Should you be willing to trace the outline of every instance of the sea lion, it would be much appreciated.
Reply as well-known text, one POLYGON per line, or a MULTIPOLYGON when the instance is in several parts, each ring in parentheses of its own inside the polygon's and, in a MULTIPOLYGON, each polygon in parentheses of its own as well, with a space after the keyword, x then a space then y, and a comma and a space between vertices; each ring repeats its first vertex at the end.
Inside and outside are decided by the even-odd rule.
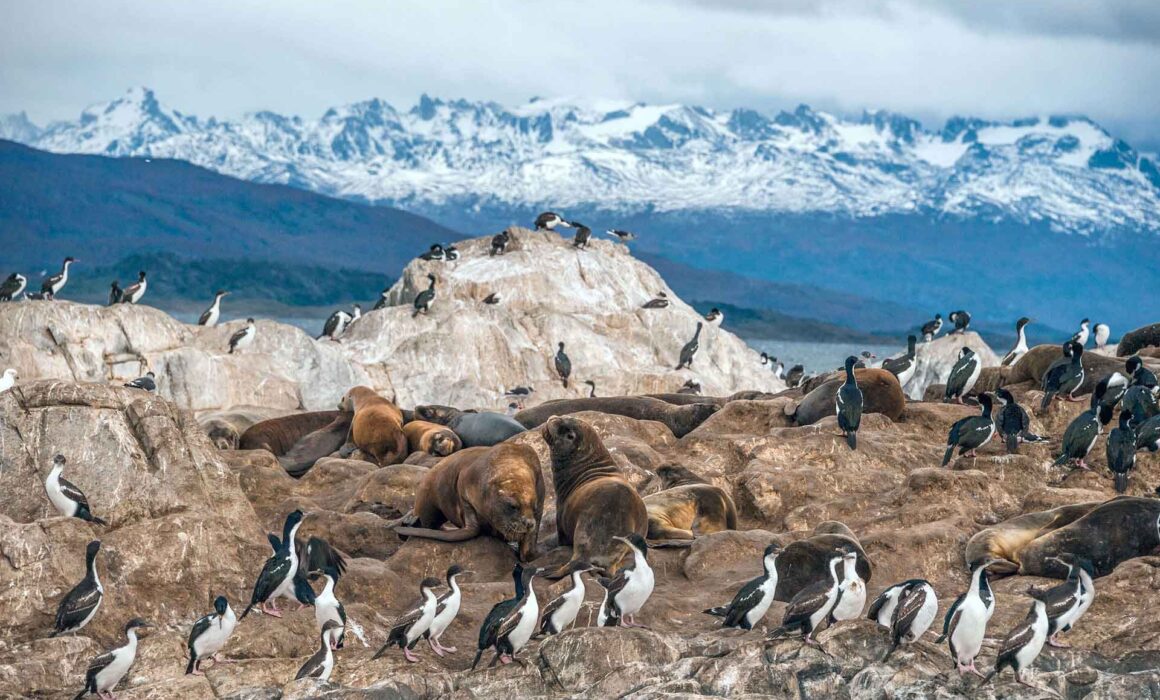
POLYGON ((542 425, 550 418, 585 411, 594 411, 636 419, 657 421, 665 424, 677 438, 685 436, 718 410, 718 406, 710 403, 697 403, 679 406, 646 396, 625 396, 569 399, 549 402, 521 411, 513 417, 529 429, 542 425))
POLYGON ((676 463, 667 463, 658 468, 655 473, 662 485, 662 489, 669 489, 678 486, 694 484, 708 484, 709 482, 694 472, 676 463))
POLYGON ((449 406, 435 405, 421 405, 414 409, 415 420, 427 421, 451 428, 460 437, 463 447, 492 446, 526 430, 524 426, 508 416, 492 412, 473 412, 463 411, 449 406))
MULTIPOLYGON (((1036 390, 1042 385, 1043 377, 1052 363, 1064 356, 1060 345, 1037 345, 1024 354, 1012 368, 1006 378, 1006 384, 1014 384, 1029 380, 1034 382, 1036 390)), ((1073 392, 1076 396, 1092 393, 1099 381, 1114 371, 1125 373, 1125 360, 1092 352, 1084 352, 1080 360, 1085 373, 1084 382, 1073 392)))
POLYGON ((710 484, 699 483, 676 486, 644 497, 648 518, 648 540, 676 539, 692 540, 699 535, 737 529, 737 515, 733 500, 724 489, 710 484))
POLYGON ((1067 569, 1049 558, 1068 552, 1091 561, 1097 577, 1109 574, 1123 561, 1152 553, 1160 544, 1160 499, 1122 496, 1107 501, 1066 506, 1048 511, 1022 515, 976 534, 967 544, 967 561, 988 556, 1000 557, 1011 563, 989 567, 996 572, 1066 578, 1067 569))
POLYGON ((1160 346, 1160 322, 1126 332, 1120 339, 1116 352, 1118 357, 1128 357, 1147 347, 1160 346))
POLYGON ((643 500, 623 476, 592 426, 575 418, 554 416, 546 420, 540 432, 550 449, 556 497, 556 523, 559 545, 573 547, 571 560, 547 576, 554 579, 566 576, 574 562, 586 561, 608 571, 630 553, 629 547, 612 537, 623 537, 635 533, 643 537, 648 533, 648 514, 643 500))
POLYGON ((829 561, 838 547, 853 546, 857 552, 856 570, 860 578, 868 583, 872 574, 872 566, 857 538, 849 528, 842 523, 834 521, 826 521, 819 524, 809 537, 790 543, 777 558, 776 565, 779 577, 775 600, 788 602, 803 588, 829 576, 829 561))
POLYGON ((407 440, 402 427, 403 416, 401 410, 393 403, 377 394, 373 389, 363 386, 350 388, 338 405, 341 410, 350 411, 354 414, 351 426, 350 437, 354 445, 368 455, 381 467, 400 462, 408 455, 407 440))
POLYGON ((305 435, 330 425, 340 415, 341 411, 321 411, 300 413, 261 421, 251 426, 243 432, 239 439, 238 450, 264 449, 277 456, 286 455, 305 435))
MULTIPOLYGON (((864 414, 873 413, 883 414, 897 422, 906 406, 906 397, 894 374, 886 370, 875 368, 854 369, 855 378, 864 398, 864 414)), ((835 415, 835 396, 845 380, 839 376, 833 376, 811 390, 798 401, 787 404, 784 410, 798 426, 810 425, 827 416, 835 415)))
POLYGON ((301 477, 320 459, 340 450, 346 443, 352 425, 353 414, 341 411, 338 416, 329 424, 304 436, 284 455, 278 457, 278 461, 289 474, 296 478, 301 477))
POLYGON ((482 534, 492 535, 508 543, 517 543, 520 561, 527 561, 535 556, 539 525, 543 512, 546 490, 539 459, 534 449, 523 444, 504 443, 491 447, 469 447, 444 458, 426 473, 417 490, 413 510, 395 530, 402 537, 418 537, 450 542, 466 541, 482 534), (456 528, 448 530, 440 529, 445 522, 456 528))
POLYGON ((462 447, 462 443, 458 435, 451 428, 431 422, 414 420, 403 425, 411 453, 420 452, 443 457, 448 456, 462 447))
POLYGON ((717 405, 719 407, 728 402, 728 399, 690 394, 668 393, 660 393, 656 394, 645 394, 644 397, 657 399, 670 404, 682 406, 692 404, 704 403, 717 405))

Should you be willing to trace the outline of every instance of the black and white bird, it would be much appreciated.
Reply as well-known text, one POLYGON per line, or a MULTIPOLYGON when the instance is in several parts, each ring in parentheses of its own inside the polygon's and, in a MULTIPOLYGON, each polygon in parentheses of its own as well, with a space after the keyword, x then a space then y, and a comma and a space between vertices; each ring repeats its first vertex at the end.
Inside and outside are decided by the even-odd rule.
POLYGON ((443 246, 437 243, 431 245, 428 251, 421 254, 419 258, 426 261, 442 261, 445 257, 445 252, 443 246))
MULTIPOLYGON (((862 351, 856 359, 855 368, 862 369, 874 366, 874 360, 878 357, 870 351, 862 351)), ((837 369, 841 371, 842 367, 837 369)))
POLYGON ((1146 449, 1150 452, 1155 452, 1160 451, 1160 414, 1147 419, 1141 423, 1136 428, 1137 437, 1136 444, 1137 450, 1146 449))
POLYGON ((19 377, 17 370, 13 368, 7 368, 0 376, 0 392, 7 391, 13 387, 19 377))
POLYGON ((1137 436, 1136 431, 1131 424, 1131 414, 1121 410, 1118 427, 1113 429, 1106 440, 1106 455, 1108 466, 1114 477, 1114 483, 1117 493, 1123 494, 1127 490, 1129 475, 1135 465, 1137 436))
POLYGON ((1138 428, 1149 419, 1160 414, 1160 407, 1155 390, 1146 387, 1142 385, 1131 385, 1125 393, 1121 402, 1122 410, 1132 415, 1132 426, 1138 428))
POLYGON ((512 388, 504 392, 504 396, 510 396, 527 397, 535 391, 534 387, 530 386, 521 386, 512 388))
POLYGON ((328 318, 321 333, 316 339, 320 340, 325 337, 336 339, 342 335, 353 319, 351 315, 344 310, 335 310, 328 318))
MULTIPOLYGON (((857 559, 844 558, 843 563, 843 571, 840 586, 840 597, 838 602, 832 610, 829 619, 832 624, 838 621, 857 619, 861 617, 866 604, 867 596, 866 582, 861 578, 856 569, 857 559)), ((851 547, 846 549, 857 554, 851 547)))
POLYGON ((1104 377, 1097 385, 1095 391, 1101 395, 1099 417, 1101 424, 1105 426, 1111 422, 1115 410, 1119 405, 1129 387, 1130 382, 1128 378, 1118 372, 1114 372, 1104 377))
POLYGON ((1022 672, 1030 667, 1041 652, 1049 633, 1049 625, 1045 601, 1035 597, 1026 618, 1006 636, 996 660, 995 669, 986 675, 984 685, 1005 668, 1009 667, 1014 671, 1016 680, 1021 684, 1042 691, 1042 688, 1038 688, 1023 679, 1022 672))
POLYGON ((444 254, 445 260, 451 262, 459 260, 461 255, 457 247, 453 244, 446 244, 444 247, 444 254))
POLYGON ((1052 399, 1058 396, 1069 401, 1075 401, 1074 392, 1080 388, 1085 378, 1085 372, 1082 364, 1083 346, 1074 340, 1064 344, 1064 357, 1058 359, 1050 365, 1042 380, 1042 388, 1044 395, 1040 410, 1046 410, 1052 399))
POLYGON ((578 222, 570 222, 570 226, 576 229, 572 244, 574 248, 585 249, 588 247, 591 237, 591 229, 583 224, 578 222))
POLYGON ((247 317, 245 326, 231 335, 229 342, 229 354, 233 354, 252 345, 256 336, 256 331, 255 320, 247 317))
POLYGON ((705 316, 705 321, 712 325, 719 327, 723 324, 724 314, 717 307, 713 307, 705 316))
MULTIPOLYGON (((314 605, 316 594, 308 581, 306 567, 303 561, 303 549, 300 541, 296 541, 295 546, 299 561, 293 580, 294 598, 299 602, 299 608, 314 605)), ((272 533, 267 533, 267 537, 274 554, 278 554, 282 547, 280 538, 272 533)))
POLYGON ((570 359, 565 352, 565 342, 558 342, 558 350, 554 357, 554 363, 556 371, 562 382, 564 388, 568 389, 568 383, 572 370, 572 364, 570 359))
POLYGON ((146 271, 140 271, 138 281, 128 286, 124 291, 121 302, 129 304, 137 304, 143 297, 147 289, 146 271))
POLYGON ((132 380, 123 385, 128 388, 140 389, 149 392, 156 392, 156 377, 154 372, 148 371, 145 375, 132 380))
POLYGON ((428 274, 429 285, 426 289, 419 292, 413 303, 413 311, 412 318, 417 317, 420 313, 429 314, 431 304, 436 299, 436 277, 432 274, 428 274))
POLYGON ((1090 560, 1070 553, 1064 553, 1056 557, 1049 558, 1068 568, 1068 576, 1065 582, 1044 593, 1044 598, 1049 620, 1049 630, 1048 645, 1067 649, 1068 645, 1059 641, 1058 635, 1070 631, 1083 616, 1094 601, 1096 591, 1093 580, 1094 568, 1090 560), (1070 597, 1073 578, 1078 580, 1075 595, 1074 605, 1068 604, 1073 602, 1070 597), (1053 593, 1056 587, 1061 590, 1053 593))
POLYGON ((835 402, 837 421, 838 426, 851 449, 856 449, 857 443, 857 432, 859 428, 863 409, 863 394, 858 386, 854 371, 854 367, 857 361, 856 356, 848 356, 845 362, 845 380, 835 395, 835 402))
POLYGON ((1154 394, 1158 385, 1157 378, 1154 372, 1145 366, 1141 358, 1137 355, 1133 355, 1126 360, 1125 365, 1125 370, 1131 379, 1131 386, 1141 386, 1153 390, 1154 394))
POLYGON ((778 573, 776 567, 776 559, 784 548, 775 541, 767 546, 763 554, 763 573, 742 586, 728 605, 711 608, 703 611, 707 614, 723 618, 721 626, 750 630, 763 619, 775 598, 778 581, 778 573))
POLYGON ((27 286, 27 278, 17 273, 11 273, 0 286, 0 302, 5 302, 17 299, 27 286))
POLYGON ((799 630, 804 643, 821 648, 820 644, 813 636, 815 630, 828 619, 841 594, 839 567, 846 558, 857 558, 856 553, 836 551, 829 559, 829 578, 816 581, 802 588, 789 602, 785 611, 781 626, 768 635, 767 639, 777 639, 799 630))
POLYGON ((200 664, 209 657, 220 663, 220 653, 235 629, 238 619, 225 596, 218 596, 214 602, 214 611, 200 618, 193 624, 187 643, 190 657, 185 674, 201 675, 200 664))
POLYGON ((963 399, 974 387, 981 373, 982 363, 976 354, 971 348, 965 346, 960 349, 959 357, 950 373, 946 382, 943 402, 948 403, 954 400, 962 405, 963 399))
POLYGON ((625 543, 630 548, 633 555, 633 561, 621 568, 611 580, 602 579, 601 583, 606 589, 606 594, 598 613, 598 626, 603 627, 617 626, 621 624, 626 627, 644 627, 635 622, 634 618, 652 594, 655 584, 655 575, 647 559, 649 547, 644 538, 636 533, 632 533, 627 537, 614 536, 612 539, 625 543))
POLYGON ((65 258, 62 264, 62 268, 60 273, 47 277, 42 281, 41 290, 42 298, 52 300, 64 287, 67 283, 69 278, 70 266, 78 260, 70 256, 65 258))
POLYGON ((700 395, 703 386, 697 381, 689 378, 678 390, 677 394, 700 395))
POLYGON ((1029 414, 1023 407, 1019 405, 1010 391, 1005 388, 998 388, 994 394, 1002 406, 995 420, 996 427, 1000 436, 1004 439, 1006 448, 1008 454, 1017 454, 1019 442, 1039 442, 1045 440, 1030 431, 1031 426, 1029 414))
POLYGON ((98 576, 95 562, 102 543, 98 539, 88 543, 86 550, 86 576, 70 590, 61 600, 58 605, 55 619, 53 637, 76 632, 82 629, 92 620, 99 608, 103 599, 103 587, 98 576))
POLYGON ((775 376, 779 379, 786 380, 786 373, 784 363, 778 360, 779 359, 775 357, 770 359, 774 365, 773 369, 775 376))
POLYGON ((481 302, 488 305, 495 305, 500 302, 500 298, 499 294, 495 292, 490 292, 481 302))
POLYGON ((212 328, 217 324, 220 319, 220 307, 223 297, 231 293, 225 290, 217 290, 212 303, 201 315, 198 320, 198 325, 212 328))
POLYGON ((892 613, 890 629, 891 637, 891 646, 883 658, 883 662, 887 659, 903 644, 913 644, 930 628, 937 616, 938 604, 936 592, 929 582, 921 579, 901 587, 897 598, 897 602, 892 613))
POLYGON ((964 310, 958 310, 951 312, 948 316, 948 320, 954 324, 954 329, 951 333, 958 334, 962 334, 968 329, 971 321, 971 314, 964 310))
POLYGON ((948 610, 944 619, 942 634, 935 642, 940 643, 946 640, 960 677, 968 671, 982 677, 982 673, 976 668, 975 661, 981 650, 987 626, 994 609, 994 596, 989 585, 987 567, 1000 560, 992 559, 977 562, 973 567, 968 589, 957 597, 948 610))
POLYGON ((1071 340, 1076 343, 1081 347, 1085 346, 1089 337, 1090 333, 1089 327, 1090 323, 1089 319, 1083 318, 1080 324, 1079 330, 1072 336, 1071 340))
POLYGON ((661 291, 657 293, 656 297, 643 304, 641 308, 652 309, 666 308, 670 305, 670 301, 667 296, 666 292, 661 291))
POLYGON ((103 526, 107 525, 106 521, 93 515, 87 498, 81 490, 69 481, 63 478, 62 473, 66 463, 66 459, 63 455, 59 454, 53 458, 53 465, 45 481, 45 488, 47 496, 52 504, 63 517, 74 517, 103 526))
POLYGON ((900 386, 905 387, 913 376, 917 367, 916 354, 916 348, 917 338, 913 335, 909 335, 907 341, 907 352, 903 356, 896 358, 889 358, 883 361, 882 367, 896 376, 900 386))
POLYGON ((250 603, 245 609, 239 619, 244 619, 256 605, 260 605, 260 611, 280 618, 283 614, 277 607, 276 601, 278 597, 296 599, 294 592, 294 579, 298 569, 299 560, 297 551, 294 545, 296 534, 301 525, 304 515, 301 510, 295 510, 288 515, 284 523, 283 534, 279 549, 267 559, 255 582, 250 603))
POLYGON ((804 378, 805 377, 804 366, 800 364, 795 364, 790 369, 785 376, 786 383, 789 388, 793 388, 799 386, 804 378))
POLYGON ((121 303, 124 298, 124 290, 120 287, 119 280, 115 280, 111 283, 108 298, 108 305, 111 306, 121 303))
POLYGON ((615 237, 623 243, 627 243, 627 242, 635 239, 636 235, 633 233, 625 230, 615 229, 610 229, 605 231, 606 234, 615 237))
POLYGON ((458 577, 471 574, 473 572, 463 570, 458 564, 452 564, 446 572, 446 581, 449 590, 438 597, 437 602, 437 610, 428 630, 425 635, 432 650, 439 656, 457 651, 456 647, 446 647, 441 644, 440 639, 458 615, 462 601, 462 592, 459 586, 458 577))
POLYGON ((1060 452, 1054 462, 1054 466, 1061 466, 1070 462, 1075 462, 1078 467, 1085 470, 1089 469, 1084 460, 1091 451, 1101 432, 1101 424, 1099 420, 1099 403, 1102 396, 1096 391, 1092 395, 1089 409, 1083 412, 1073 419, 1066 429, 1061 441, 1060 452))
POLYGON ((388 306, 390 288, 389 286, 380 291, 380 296, 371 310, 380 310, 388 306))
POLYGON ((921 328, 921 333, 925 342, 929 342, 938 335, 943 325, 941 314, 936 313, 934 319, 925 323, 921 328))
POLYGON ((127 638, 126 644, 113 649, 93 659, 87 667, 84 689, 75 696, 74 700, 78 700, 91 693, 103 698, 114 698, 112 691, 127 674, 136 659, 138 646, 138 629, 151 627, 151 624, 139 618, 133 618, 125 625, 124 632, 127 638))
POLYGON ((362 317, 361 305, 356 303, 353 307, 351 315, 351 324, 358 320, 362 317))
POLYGON ((429 577, 420 582, 420 593, 421 599, 418 605, 393 621, 387 640, 371 659, 378 659, 392 646, 400 646, 408 662, 416 662, 420 659, 411 652, 415 644, 427 634, 437 612, 439 602, 433 590, 441 584, 437 578, 429 577))
POLYGON ((495 235, 491 240, 489 256, 504 255, 507 247, 510 242, 510 233, 507 230, 495 235))
POLYGON ((596 383, 592 380, 585 380, 583 383, 589 387, 589 391, 588 398, 597 398, 596 389, 596 383))
POLYGON ((320 630, 324 630, 331 621, 335 624, 331 628, 330 642, 333 649, 343 649, 347 617, 344 606, 337 598, 334 591, 339 574, 335 569, 328 567, 320 573, 316 572, 309 575, 312 580, 320 578, 324 581, 323 589, 316 594, 314 601, 315 618, 320 630))
POLYGON ((539 214, 535 221, 535 230, 553 230, 558 226, 569 227, 575 226, 554 212, 549 211, 539 214))
POLYGON ((892 624, 893 614, 898 602, 899 596, 905 588, 914 583, 921 583, 923 579, 912 579, 890 586, 882 591, 871 604, 867 613, 867 619, 873 620, 880 626, 890 629, 892 624))
POLYGON ((334 652, 330 641, 339 626, 335 621, 327 621, 319 633, 320 641, 319 649, 300 667, 295 677, 295 680, 311 677, 324 681, 328 681, 334 669, 335 661, 334 652))
POLYGON ((679 362, 675 369, 680 370, 686 368, 691 368, 691 364, 699 348, 699 336, 702 330, 703 323, 698 320, 694 336, 682 347, 679 357, 679 362))
POLYGON ((1003 358, 1001 362, 1001 366, 1012 366, 1017 363, 1020 358, 1028 352, 1028 344, 1025 330, 1027 325, 1033 321, 1026 317, 1021 317, 1016 324, 1016 330, 1017 338, 1015 344, 1012 348, 1003 358))
POLYGON ((573 624, 583 604, 586 592, 586 588, 583 578, 583 573, 592 569, 592 565, 586 561, 580 560, 572 560, 566 570, 566 574, 571 578, 572 586, 562 594, 549 602, 542 611, 541 622, 537 636, 545 636, 559 634, 573 624))
POLYGON ((990 394, 984 393, 979 396, 979 402, 982 409, 980 414, 961 419, 955 422, 950 429, 947 440, 946 447, 941 465, 946 467, 951 460, 955 447, 959 448, 959 456, 977 457, 976 451, 988 443, 995 436, 996 428, 992 414, 993 403, 990 394))
POLYGON ((477 650, 471 668, 476 668, 484 652, 489 649, 495 649, 495 656, 488 666, 494 666, 497 661, 505 665, 511 663, 515 655, 527 644, 535 630, 539 612, 539 606, 531 580, 544 570, 523 566, 517 563, 513 570, 515 589, 514 597, 500 602, 491 608, 480 629, 477 650))
POLYGON ((1110 338, 1110 326, 1105 323, 1096 323, 1093 327, 1093 332, 1096 349, 1101 350, 1105 349, 1110 338))

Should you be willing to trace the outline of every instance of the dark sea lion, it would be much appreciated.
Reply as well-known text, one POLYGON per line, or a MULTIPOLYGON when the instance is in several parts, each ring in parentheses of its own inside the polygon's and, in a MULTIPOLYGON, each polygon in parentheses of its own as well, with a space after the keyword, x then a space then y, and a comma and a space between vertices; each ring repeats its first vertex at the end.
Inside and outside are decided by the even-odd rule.
POLYGON ((728 399, 704 396, 693 394, 660 393, 658 394, 645 394, 644 397, 657 399, 667 403, 680 406, 700 403, 717 405, 719 407, 727 403, 728 399))
POLYGON ((623 537, 635 533, 643 537, 648 533, 648 514, 643 500, 624 477, 593 428, 583 421, 569 417, 550 417, 541 429, 541 435, 550 448, 556 496, 556 523, 559 545, 573 547, 572 560, 549 574, 548 578, 560 578, 568 574, 573 562, 587 561, 609 571, 629 553, 629 547, 612 537, 623 537))
POLYGON ((999 559, 1001 562, 987 568, 995 575, 1010 575, 1020 572, 1023 551, 1032 542, 1043 535, 1065 526, 1086 515, 1098 506, 1101 502, 1088 502, 1059 507, 1051 510, 1023 514, 978 532, 969 539, 965 552, 965 559, 968 567, 988 559, 999 559))
POLYGON ((538 456, 532 448, 523 444, 503 443, 495 446, 466 448, 443 459, 426 473, 417 490, 412 513, 403 519, 404 526, 395 528, 400 537, 418 537, 450 542, 466 541, 482 534, 494 536, 506 542, 518 544, 520 560, 527 561, 535 556, 539 525, 543 512, 546 489, 538 456), (448 522, 456 529, 439 529, 448 522))
POLYGON ((1123 496, 1106 501, 1072 522, 1039 536, 1027 544, 1019 554, 1020 574, 1067 578, 1066 568, 1048 559, 1067 552, 1092 561, 1096 577, 1108 575, 1121 563, 1129 559, 1153 553, 1160 544, 1160 499, 1123 496))
POLYGON ((677 406, 658 399, 642 396, 569 399, 549 402, 517 413, 514 418, 529 429, 542 425, 551 417, 587 411, 594 411, 641 420, 650 420, 664 423, 679 438, 692 431, 719 409, 715 404, 699 403, 677 406))
POLYGON ((426 421, 413 420, 403 426, 411 452, 421 452, 442 457, 447 456, 459 450, 462 446, 461 440, 454 430, 445 426, 426 421))
POLYGON ((696 536, 737 529, 737 515, 733 500, 725 490, 714 485, 701 483, 677 486, 643 497, 648 515, 648 540, 692 539, 696 536))
POLYGON ((1120 339, 1116 353, 1118 357, 1128 357, 1147 347, 1160 346, 1160 323, 1154 323, 1125 333, 1120 339))
POLYGON ((299 413, 266 420, 256 423, 244 431, 239 439, 238 450, 264 449, 277 456, 285 455, 306 435, 329 425, 343 412, 340 411, 322 411, 299 413))
POLYGON ((658 468, 655 473, 658 478, 661 482, 662 488, 667 489, 678 486, 694 484, 708 484, 708 481, 694 472, 676 463, 667 463, 658 468))
POLYGON ((419 466, 427 468, 433 467, 443 459, 442 457, 422 452, 413 452, 404 460, 403 464, 419 466))
POLYGON ((840 522, 826 521, 818 525, 810 536, 787 545, 775 562, 779 578, 774 600, 788 602, 804 587, 830 576, 829 561, 838 547, 853 546, 857 552, 856 571, 863 581, 869 582, 873 569, 860 543, 849 528, 840 522))
POLYGON ((279 462, 292 477, 301 477, 320 459, 340 450, 346 442, 350 431, 353 414, 341 411, 334 421, 322 428, 307 434, 302 438, 284 455, 278 457, 279 462))
POLYGON ((371 388, 364 386, 350 388, 340 403, 340 409, 354 412, 350 434, 351 442, 381 467, 401 462, 408 454, 408 443, 402 427, 403 416, 401 411, 395 404, 379 395, 371 388))
POLYGON ((475 412, 463 411, 449 406, 435 405, 421 405, 414 409, 415 419, 431 422, 451 428, 459 436, 464 447, 492 446, 520 433, 525 432, 526 428, 511 417, 493 412, 475 412))
MULTIPOLYGON (((895 422, 900 418, 906 405, 906 397, 894 374, 886 370, 874 368, 854 369, 856 380, 864 398, 864 414, 873 413, 884 414, 895 422)), ((798 426, 811 425, 825 417, 835 415, 835 396, 845 380, 839 376, 835 376, 819 384, 796 402, 787 404, 785 410, 798 426)))

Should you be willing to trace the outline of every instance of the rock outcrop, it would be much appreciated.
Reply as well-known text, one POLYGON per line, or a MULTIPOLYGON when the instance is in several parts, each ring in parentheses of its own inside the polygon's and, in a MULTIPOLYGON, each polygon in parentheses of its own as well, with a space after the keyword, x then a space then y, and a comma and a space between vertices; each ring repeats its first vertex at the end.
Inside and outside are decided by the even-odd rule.
POLYGON ((963 347, 970 347, 980 360, 983 368, 997 367, 1002 359, 973 330, 958 334, 945 334, 927 343, 919 342, 916 348, 916 366, 915 373, 903 388, 907 396, 914 400, 921 400, 929 387, 933 385, 946 383, 963 347))

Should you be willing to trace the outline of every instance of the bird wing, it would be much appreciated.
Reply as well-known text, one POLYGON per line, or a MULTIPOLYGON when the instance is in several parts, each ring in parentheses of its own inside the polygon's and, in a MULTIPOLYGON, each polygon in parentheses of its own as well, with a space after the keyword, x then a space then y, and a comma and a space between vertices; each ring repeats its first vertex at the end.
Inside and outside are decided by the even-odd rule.
POLYGON ((966 383, 973 371, 975 362, 975 358, 973 357, 960 359, 953 367, 946 383, 947 387, 957 390, 962 388, 966 383))
POLYGON ((58 480, 61 492, 68 498, 85 508, 89 508, 90 505, 84 493, 80 489, 63 477, 59 477, 58 480))
POLYGON ((1045 603, 1048 618, 1053 619, 1073 608, 1077 600, 1079 587, 1077 581, 1066 581, 1053 587, 1040 595, 1040 599, 1045 603))
POLYGON ((909 630, 919 612, 925 603, 927 596, 926 587, 916 585, 909 588, 900 593, 899 602, 893 614, 891 628, 897 638, 905 630, 909 630))
POLYGON ((896 587, 892 586, 882 592, 871 604, 867 613, 867 619, 876 620, 881 609, 889 600, 888 593, 896 587))
POLYGON ((248 327, 242 329, 237 331, 230 337, 229 344, 232 347, 236 345, 247 333, 248 327))
POLYGON ((498 632, 503 621, 517 605, 518 599, 508 599, 496 604, 489 612, 483 624, 480 629, 478 646, 481 650, 495 645, 499 637, 498 632))
POLYGON ((69 628, 82 620, 99 604, 102 597, 102 592, 96 585, 87 585, 90 581, 86 578, 66 594, 58 606, 56 621, 56 628, 60 630, 69 628))
POLYGON ((272 533, 268 533, 267 536, 268 542, 276 554, 281 548, 281 543, 280 539, 277 535, 272 533))
MULTIPOLYGON (((515 628, 523 617, 520 611, 523 605, 517 604, 501 621, 498 628, 496 639, 502 639, 509 635, 515 628)), ((523 603, 522 599, 519 603, 523 603)))
POLYGON ((407 628, 421 618, 423 611, 423 607, 421 603, 419 606, 412 609, 401 616, 395 619, 391 626, 392 634, 397 630, 407 628))
POLYGON ((1003 643, 999 653, 1000 657, 1014 652, 1026 644, 1034 636, 1034 631, 1033 626, 1035 621, 1034 604, 1031 613, 1015 628, 1008 634, 1003 643))
POLYGON ((299 670, 295 678, 296 680, 309 677, 316 677, 321 675, 324 666, 325 650, 319 650, 307 660, 299 670))
POLYGON ((304 543, 298 542, 298 556, 301 570, 306 574, 317 571, 322 571, 329 567, 334 568, 340 576, 346 572, 346 559, 339 553, 325 540, 312 536, 304 543))
POLYGON ((212 310, 208 309, 202 313, 198 321, 198 325, 205 325, 208 321, 210 317, 211 311, 212 310))
POLYGON ((89 664, 87 668, 86 677, 94 676, 107 667, 114 661, 115 657, 114 653, 110 651, 95 657, 89 664))
POLYGON ((195 640, 205 632, 213 623, 217 617, 216 613, 211 613, 198 619, 192 626, 188 640, 188 646, 192 650, 195 640))
POLYGON ((252 598, 252 603, 265 602, 281 582, 285 579, 291 568, 291 562, 288 556, 283 556, 276 554, 267 559, 255 583, 252 598))
POLYGON ((549 620, 556 610, 562 606, 566 600, 565 595, 560 595, 548 603, 541 612, 542 618, 545 621, 549 620))
POLYGON ((806 619, 821 608, 827 600, 831 582, 827 580, 814 582, 799 591, 788 604, 783 619, 783 625, 789 625, 806 619))
POLYGON ((944 619, 944 623, 942 633, 943 637, 952 634, 958 623, 958 617, 959 609, 968 594, 964 592, 955 599, 948 610, 944 619))

